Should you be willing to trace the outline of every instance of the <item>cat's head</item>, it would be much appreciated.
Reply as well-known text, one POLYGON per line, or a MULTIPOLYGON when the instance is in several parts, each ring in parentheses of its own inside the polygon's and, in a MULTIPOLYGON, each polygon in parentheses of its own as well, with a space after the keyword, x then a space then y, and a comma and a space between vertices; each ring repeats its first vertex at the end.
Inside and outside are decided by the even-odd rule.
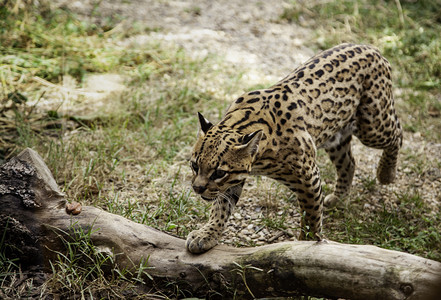
POLYGON ((246 134, 238 132, 222 124, 214 125, 198 113, 200 127, 197 139, 190 162, 190 165, 193 171, 192 186, 195 192, 200 195, 204 200, 213 200, 224 193, 229 188, 243 183, 245 179, 250 172, 258 150, 258 145, 262 135, 262 131, 256 131, 246 134))

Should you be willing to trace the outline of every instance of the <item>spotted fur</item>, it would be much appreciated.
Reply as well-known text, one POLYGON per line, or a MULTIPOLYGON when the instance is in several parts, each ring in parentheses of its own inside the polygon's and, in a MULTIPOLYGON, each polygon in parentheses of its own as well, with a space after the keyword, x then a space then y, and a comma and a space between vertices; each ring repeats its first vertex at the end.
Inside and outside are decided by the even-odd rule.
POLYGON ((402 143, 402 130, 394 109, 390 65, 374 46, 343 44, 317 54, 272 87, 246 93, 233 102, 221 121, 215 126, 199 113, 200 129, 191 160, 194 176, 192 180, 193 189, 205 199, 214 202, 208 223, 188 236, 186 246, 189 251, 195 253, 203 252, 215 246, 240 195, 247 176, 251 174, 266 175, 287 185, 297 196, 302 214, 302 230, 299 238, 303 239, 310 235, 320 239, 323 205, 334 205, 347 194, 351 186, 355 167, 350 144, 353 135, 357 137, 364 145, 383 150, 377 171, 377 178, 380 183, 391 183, 395 177, 398 152, 402 143), (337 170, 337 180, 334 192, 323 200, 320 175, 316 162, 316 150, 321 147, 326 150, 337 170))

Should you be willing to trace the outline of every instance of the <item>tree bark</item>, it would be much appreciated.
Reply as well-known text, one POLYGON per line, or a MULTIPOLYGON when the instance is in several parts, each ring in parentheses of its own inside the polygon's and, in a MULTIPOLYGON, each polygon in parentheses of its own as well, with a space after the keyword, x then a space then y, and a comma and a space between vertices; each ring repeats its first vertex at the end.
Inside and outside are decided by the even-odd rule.
POLYGON ((170 281, 184 283, 194 296, 205 297, 219 294, 229 298, 234 292, 244 298, 307 295, 319 297, 355 299, 429 299, 437 296, 441 282, 441 263, 405 253, 382 249, 374 246, 341 244, 333 242, 286 242, 251 248, 236 248, 220 245, 204 254, 196 255, 186 252, 184 240, 94 207, 84 206, 80 214, 74 215, 66 213, 66 201, 41 157, 31 149, 27 149, 0 167, 0 233, 7 232, 5 242, 23 250, 9 253, 20 258, 23 264, 49 266, 49 261, 56 259, 54 251, 64 251, 58 232, 70 233, 74 226, 86 229, 94 228, 91 239, 97 250, 114 256, 119 267, 134 268, 148 258, 149 273, 155 282, 170 281))

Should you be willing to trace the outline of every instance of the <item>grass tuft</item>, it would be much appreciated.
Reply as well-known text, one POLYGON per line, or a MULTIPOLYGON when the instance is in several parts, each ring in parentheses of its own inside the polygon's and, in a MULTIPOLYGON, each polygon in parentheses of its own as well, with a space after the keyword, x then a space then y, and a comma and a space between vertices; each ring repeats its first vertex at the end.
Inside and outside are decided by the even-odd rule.
POLYGON ((59 295, 68 298, 113 298, 140 297, 141 293, 137 289, 137 284, 150 285, 152 278, 148 273, 149 269, 148 264, 148 258, 138 266, 134 266, 134 270, 124 269, 120 269, 115 263, 116 258, 113 253, 109 253, 105 251, 101 251, 92 244, 91 235, 100 229, 95 230, 92 227, 87 230, 72 224, 70 232, 56 232, 65 246, 66 252, 56 252, 58 259, 51 263, 52 272, 52 276, 48 283, 50 293, 59 295))
POLYGON ((332 240, 337 240, 344 243, 363 244, 372 244, 385 248, 420 255, 432 259, 441 261, 441 237, 439 225, 441 220, 441 216, 437 213, 429 213, 419 194, 413 191, 407 191, 396 195, 398 200, 396 205, 392 205, 389 201, 373 207, 365 205, 366 201, 358 201, 349 205, 345 210, 335 209, 328 212, 329 216, 326 221, 327 232, 332 240))

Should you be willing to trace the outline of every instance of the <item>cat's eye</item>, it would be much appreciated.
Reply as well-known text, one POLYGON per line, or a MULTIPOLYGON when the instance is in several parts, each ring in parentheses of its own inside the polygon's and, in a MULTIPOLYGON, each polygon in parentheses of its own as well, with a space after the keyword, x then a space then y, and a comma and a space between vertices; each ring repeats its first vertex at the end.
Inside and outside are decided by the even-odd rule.
POLYGON ((192 170, 196 173, 198 173, 199 168, 197 164, 195 162, 191 162, 191 166, 192 170))
POLYGON ((226 176, 227 174, 227 172, 223 170, 218 169, 214 171, 210 177, 211 181, 212 180, 220 179, 226 176))

